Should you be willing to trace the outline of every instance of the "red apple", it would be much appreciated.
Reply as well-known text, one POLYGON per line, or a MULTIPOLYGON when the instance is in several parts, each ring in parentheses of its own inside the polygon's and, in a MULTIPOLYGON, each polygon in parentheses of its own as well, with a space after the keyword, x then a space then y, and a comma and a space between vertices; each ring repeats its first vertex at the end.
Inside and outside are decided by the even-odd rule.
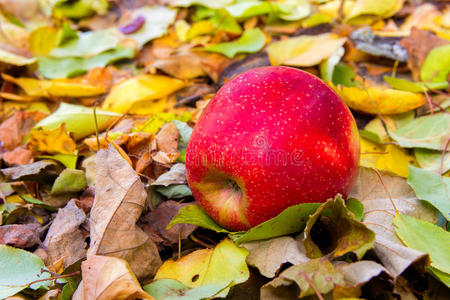
POLYGON ((357 127, 350 111, 336 93, 318 78, 304 71, 287 67, 263 67, 248 71, 227 82, 217 93, 207 106, 194 129, 188 144, 186 155, 187 180, 196 200, 217 223, 231 230, 246 230, 275 216, 290 206, 302 203, 323 202, 339 193, 345 195, 350 191, 357 174, 360 148, 357 127))

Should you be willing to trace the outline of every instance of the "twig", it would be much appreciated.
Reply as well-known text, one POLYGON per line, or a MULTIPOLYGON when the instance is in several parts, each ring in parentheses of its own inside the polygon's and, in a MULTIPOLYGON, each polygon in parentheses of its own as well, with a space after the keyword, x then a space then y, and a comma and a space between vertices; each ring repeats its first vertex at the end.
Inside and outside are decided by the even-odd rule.
POLYGON ((67 274, 54 276, 49 278, 36 280, 31 282, 26 285, 28 287, 36 283, 45 281, 49 281, 57 279, 70 277, 75 276, 80 274, 80 271, 78 271, 71 273, 67 274))
POLYGON ((396 207, 396 206, 389 191, 385 185, 381 176, 381 175, 377 169, 373 168, 372 168, 376 173, 380 181, 388 196, 394 209, 397 214, 399 213, 397 208, 396 207))
POLYGON ((320 300, 324 300, 324 299, 321 294, 317 288, 313 283, 309 277, 306 273, 305 271, 301 271, 301 273, 304 277, 305 279, 308 283, 313 289, 319 299, 320 300))

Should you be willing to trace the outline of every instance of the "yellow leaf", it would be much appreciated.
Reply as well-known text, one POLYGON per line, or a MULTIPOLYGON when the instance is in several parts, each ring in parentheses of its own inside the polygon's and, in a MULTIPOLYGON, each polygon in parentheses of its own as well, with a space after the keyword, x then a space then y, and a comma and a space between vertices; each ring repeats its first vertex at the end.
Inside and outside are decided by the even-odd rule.
POLYGON ((366 88, 338 86, 336 89, 337 93, 341 96, 347 105, 351 108, 355 110, 370 114, 382 114, 387 115, 403 113, 414 109, 421 106, 427 102, 423 95, 406 91, 403 91, 380 87, 370 87, 366 88))
POLYGON ((30 34, 29 39, 29 46, 30 50, 34 55, 39 56, 45 56, 50 53, 51 50, 56 46, 58 38, 58 34, 59 30, 57 28, 49 26, 43 26, 36 29, 30 34))
POLYGON ((272 43, 266 48, 272 65, 286 65, 304 67, 313 66, 328 58, 345 43, 346 39, 332 33, 323 34, 312 36, 305 35, 291 38, 281 41, 272 43))
MULTIPOLYGON (((319 13, 327 15, 332 19, 336 19, 339 15, 339 11, 341 4, 342 0, 331 0, 333 1, 328 1, 318 6, 318 9, 319 13)), ((344 15, 349 15, 352 10, 354 5, 355 5, 355 1, 353 0, 348 0, 344 1, 343 9, 344 15)))
POLYGON ((63 123, 57 128, 53 130, 45 130, 43 129, 30 131, 30 135, 29 142, 34 152, 45 152, 51 154, 76 154, 76 143, 70 136, 67 132, 65 124, 63 123))
POLYGON ((384 146, 374 143, 361 137, 360 141, 361 145, 360 166, 388 171, 400 176, 407 178, 409 174, 408 167, 409 164, 413 165, 417 165, 415 158, 407 152, 408 151, 398 146, 390 144, 384 146))
POLYGON ((367 20, 371 20, 373 16, 382 18, 386 18, 392 16, 402 8, 404 0, 379 0, 375 1, 371 0, 358 0, 355 4, 350 12, 346 18, 346 22, 353 24, 364 24, 367 20))
POLYGON ((32 78, 24 78, 26 77, 15 78, 6 74, 2 74, 3 79, 14 83, 21 87, 27 95, 38 97, 88 97, 103 94, 105 91, 103 87, 96 86, 75 82, 68 80, 62 80, 58 79, 52 80, 40 80, 32 78))
POLYGON ((206 285, 221 284, 237 284, 246 281, 250 275, 245 261, 248 251, 244 248, 237 247, 234 243, 226 239, 217 245, 215 249, 204 249, 193 252, 183 257, 176 261, 170 260, 166 261, 160 268, 156 274, 155 279, 166 278, 178 280, 185 285, 191 287, 197 287, 206 285))
POLYGON ((166 76, 156 75, 139 75, 122 82, 114 86, 103 104, 102 108, 119 113, 128 113, 132 108, 134 113, 140 113, 138 109, 142 106, 146 106, 146 113, 157 113, 161 111, 161 107, 165 107, 165 100, 163 104, 159 101, 151 102, 165 97, 183 87, 184 85, 183 81, 166 76), (156 111, 152 112, 152 107, 156 111))

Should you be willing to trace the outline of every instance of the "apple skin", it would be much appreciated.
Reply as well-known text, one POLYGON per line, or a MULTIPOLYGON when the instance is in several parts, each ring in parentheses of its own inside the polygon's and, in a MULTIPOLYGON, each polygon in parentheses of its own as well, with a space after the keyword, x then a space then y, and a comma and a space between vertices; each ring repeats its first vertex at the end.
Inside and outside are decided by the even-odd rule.
POLYGON ((187 180, 194 197, 204 210, 220 225, 234 231, 247 230, 275 216, 290 206, 302 203, 324 202, 338 193, 347 196, 357 176, 360 151, 359 136, 355 121, 349 109, 334 91, 318 78, 306 72, 294 68, 273 66, 253 69, 237 76, 225 84, 216 94, 204 110, 190 137, 186 153, 187 180))

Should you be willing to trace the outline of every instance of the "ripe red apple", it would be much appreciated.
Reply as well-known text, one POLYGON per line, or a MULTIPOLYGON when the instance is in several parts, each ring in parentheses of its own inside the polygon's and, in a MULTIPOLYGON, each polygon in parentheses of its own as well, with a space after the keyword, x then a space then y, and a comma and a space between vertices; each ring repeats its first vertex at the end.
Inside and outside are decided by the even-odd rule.
POLYGON ((336 93, 318 78, 304 71, 287 67, 263 67, 248 71, 227 82, 217 93, 207 106, 194 129, 188 144, 186 155, 187 180, 196 200, 215 221, 224 227, 233 230, 246 230, 275 216, 288 207, 300 203, 323 202, 339 193, 345 195, 350 191, 357 174, 360 147, 356 124, 349 110, 336 93))

